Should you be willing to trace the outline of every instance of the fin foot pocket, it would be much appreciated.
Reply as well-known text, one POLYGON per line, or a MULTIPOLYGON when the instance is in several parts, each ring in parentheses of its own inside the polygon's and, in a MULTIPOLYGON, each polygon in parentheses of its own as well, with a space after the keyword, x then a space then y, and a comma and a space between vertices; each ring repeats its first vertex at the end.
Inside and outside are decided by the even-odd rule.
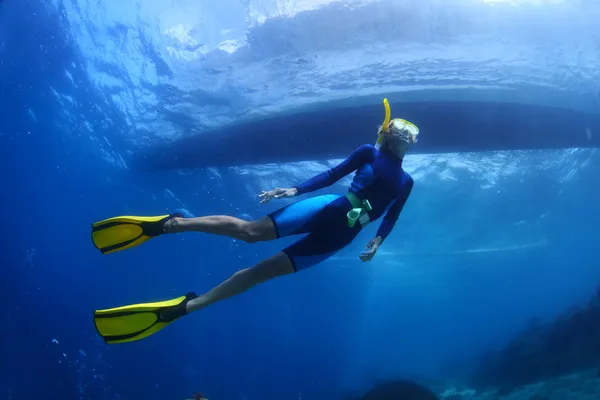
POLYGON ((159 302, 145 303, 123 306, 110 309, 96 310, 94 313, 94 323, 98 332, 108 344, 125 343, 140 340, 153 334, 160 330, 175 320, 186 314, 186 306, 189 301, 197 297, 195 293, 191 292, 183 296, 169 300, 159 302))
POLYGON ((138 246, 152 238, 160 235, 164 233, 163 229, 166 222, 172 218, 183 216, 179 213, 174 213, 167 215, 163 215, 151 217, 135 216, 119 216, 100 221, 92 224, 92 240, 96 248, 103 254, 108 254, 138 246))

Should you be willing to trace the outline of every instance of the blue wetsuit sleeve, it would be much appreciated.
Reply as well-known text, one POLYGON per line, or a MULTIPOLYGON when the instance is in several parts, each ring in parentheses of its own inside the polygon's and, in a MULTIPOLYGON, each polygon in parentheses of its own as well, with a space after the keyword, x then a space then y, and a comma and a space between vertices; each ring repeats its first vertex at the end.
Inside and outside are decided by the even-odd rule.
POLYGON ((391 232, 412 190, 414 182, 410 177, 406 184, 406 188, 401 196, 397 198, 387 212, 381 223, 376 235, 381 237, 383 242, 391 232))
POLYGON ((370 161, 373 154, 371 145, 363 145, 358 148, 345 160, 336 166, 322 173, 317 175, 305 182, 294 187, 298 190, 298 195, 314 191, 331 185, 340 179, 361 167, 361 165, 370 161))

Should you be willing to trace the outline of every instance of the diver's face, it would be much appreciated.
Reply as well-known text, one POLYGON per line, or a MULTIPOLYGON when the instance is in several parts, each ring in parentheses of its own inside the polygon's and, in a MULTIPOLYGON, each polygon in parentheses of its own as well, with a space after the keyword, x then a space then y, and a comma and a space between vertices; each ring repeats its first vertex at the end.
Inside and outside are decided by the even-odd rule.
POLYGON ((412 124, 411 123, 401 119, 395 119, 390 122, 387 130, 388 134, 393 138, 404 142, 411 145, 417 142, 418 135, 419 131, 417 127, 412 124))
POLYGON ((401 159, 409 149, 417 140, 418 132, 418 128, 405 120, 399 119, 394 119, 389 123, 385 136, 386 145, 387 149, 401 159))
POLYGON ((393 136, 389 135, 391 136, 386 137, 386 147, 388 150, 399 158, 403 158, 406 153, 410 148, 411 144, 409 139, 402 138, 398 136, 393 136))

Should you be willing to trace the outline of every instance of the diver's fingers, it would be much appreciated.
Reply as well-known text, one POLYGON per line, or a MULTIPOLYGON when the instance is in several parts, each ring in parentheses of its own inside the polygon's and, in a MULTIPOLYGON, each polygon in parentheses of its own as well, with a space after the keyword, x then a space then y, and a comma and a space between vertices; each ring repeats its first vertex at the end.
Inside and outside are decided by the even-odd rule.
POLYGON ((274 197, 278 199, 284 197, 293 197, 289 194, 289 190, 285 189, 282 189, 281 191, 274 195, 274 197))

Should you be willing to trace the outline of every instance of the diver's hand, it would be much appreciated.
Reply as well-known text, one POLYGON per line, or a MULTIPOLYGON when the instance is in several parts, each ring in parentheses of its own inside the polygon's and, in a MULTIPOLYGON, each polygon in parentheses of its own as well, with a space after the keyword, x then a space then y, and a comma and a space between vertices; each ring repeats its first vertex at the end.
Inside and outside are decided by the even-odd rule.
POLYGON ((378 249, 382 242, 382 239, 379 235, 375 238, 370 240, 368 244, 365 247, 366 251, 362 253, 361 252, 360 259, 364 262, 366 262, 371 260, 375 255, 378 249))
POLYGON ((293 197, 297 195, 298 191, 296 188, 283 189, 281 188, 277 188, 269 191, 264 191, 258 196, 263 199, 261 200, 261 204, 265 204, 273 198, 278 199, 282 198, 293 197))

